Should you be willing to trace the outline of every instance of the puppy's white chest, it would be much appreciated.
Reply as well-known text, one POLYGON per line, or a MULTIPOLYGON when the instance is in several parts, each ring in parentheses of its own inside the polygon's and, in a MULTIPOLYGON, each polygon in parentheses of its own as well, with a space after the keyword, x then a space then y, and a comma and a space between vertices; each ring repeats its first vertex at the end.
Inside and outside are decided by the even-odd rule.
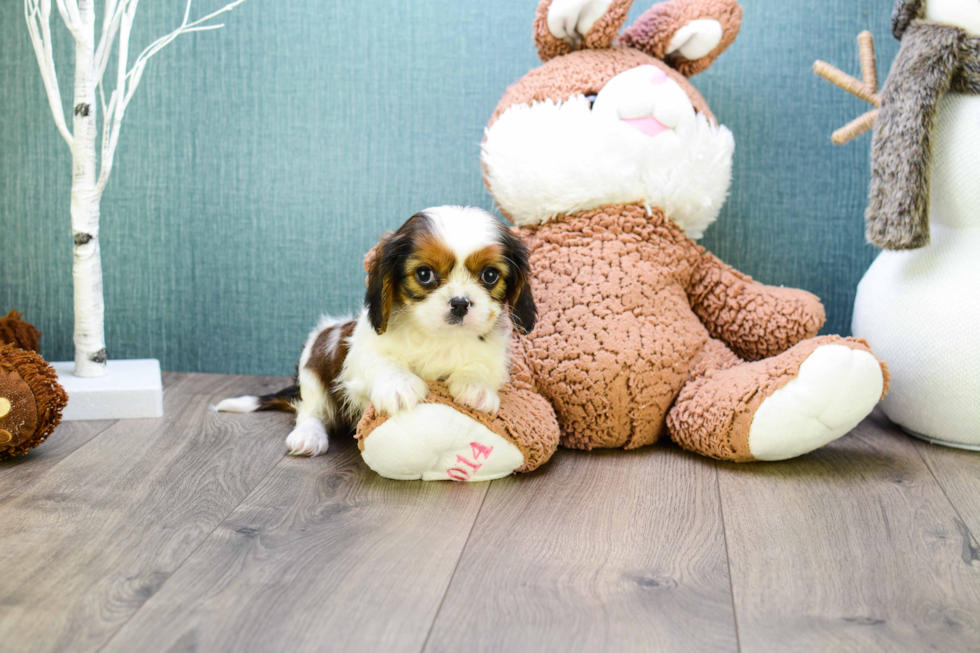
POLYGON ((485 367, 503 366, 502 362, 497 362, 506 354, 505 347, 495 346, 474 337, 463 339, 436 339, 424 345, 412 348, 409 354, 409 368, 426 381, 443 381, 455 372, 476 366, 485 367))

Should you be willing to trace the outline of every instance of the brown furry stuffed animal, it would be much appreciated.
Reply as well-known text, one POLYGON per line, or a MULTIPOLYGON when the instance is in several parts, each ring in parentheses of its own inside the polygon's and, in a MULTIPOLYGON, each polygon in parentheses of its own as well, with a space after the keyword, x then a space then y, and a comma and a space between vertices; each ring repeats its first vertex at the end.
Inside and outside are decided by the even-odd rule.
POLYGON ((57 375, 52 367, 45 362, 37 352, 40 333, 30 324, 20 320, 21 314, 13 311, 4 318, 0 319, 0 461, 26 452, 43 442, 60 422, 62 409, 67 405, 67 395, 57 380, 57 375))
POLYGON ((543 64, 509 87, 490 119, 481 151, 485 183, 505 216, 519 226, 531 253, 532 284, 539 313, 535 330, 514 340, 512 384, 503 390, 497 416, 481 415, 454 405, 441 384, 431 384, 429 402, 387 417, 368 409, 357 431, 365 462, 383 476, 402 479, 484 480, 537 467, 551 456, 556 444, 579 449, 646 446, 666 435, 690 451, 727 461, 780 460, 807 453, 847 433, 876 406, 887 386, 887 370, 863 341, 832 336, 815 337, 825 320, 820 300, 803 290, 763 285, 729 267, 694 242, 719 215, 730 185, 734 140, 687 78, 708 68, 737 37, 743 12, 736 0, 672 0, 655 5, 619 35, 632 0, 543 0, 538 7, 533 33, 543 64))

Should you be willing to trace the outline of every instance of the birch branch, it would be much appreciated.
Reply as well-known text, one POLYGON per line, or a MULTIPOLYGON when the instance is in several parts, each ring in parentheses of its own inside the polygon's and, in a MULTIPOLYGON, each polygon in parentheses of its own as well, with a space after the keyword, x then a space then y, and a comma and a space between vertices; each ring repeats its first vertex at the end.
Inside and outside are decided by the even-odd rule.
POLYGON ((74 33, 81 24, 81 21, 76 0, 56 0, 57 7, 62 18, 69 30, 74 33))
POLYGON ((132 25, 139 0, 123 1, 125 6, 120 20, 116 86, 110 97, 110 101, 104 115, 102 147, 101 154, 101 167, 96 190, 100 193, 104 190, 113 166, 115 152, 126 106, 125 98, 128 58, 132 25))
POLYGON ((95 64, 94 78, 99 80, 100 84, 109 61, 114 40, 118 32, 123 14, 126 8, 128 0, 119 1, 115 0, 108 0, 105 9, 101 34, 94 58, 95 64))
POLYGON ((54 121, 57 128, 69 147, 73 147, 74 139, 66 124, 60 91, 52 52, 50 28, 50 0, 25 0, 25 14, 29 35, 38 63, 42 79, 54 121))
MULTIPOLYGON (((246 0, 236 0, 220 9, 190 23, 191 0, 187 0, 183 20, 178 28, 154 41, 137 56, 131 68, 127 71, 131 29, 139 0, 121 0, 119 8, 118 42, 119 46, 116 87, 110 96, 109 105, 105 106, 100 76, 100 91, 104 108, 104 124, 102 148, 102 162, 96 191, 101 193, 107 184, 112 168, 123 116, 138 86, 149 59, 183 34, 220 29, 224 24, 206 25, 208 21, 241 5, 246 0)), ((111 37, 105 53, 111 49, 111 37)))
POLYGON ((182 24, 172 32, 158 39, 145 48, 135 61, 133 67, 128 74, 129 89, 126 95, 126 104, 138 85, 144 69, 149 59, 173 41, 182 34, 223 28, 224 24, 210 25, 202 25, 219 15, 228 12, 241 4, 246 0, 236 0, 220 9, 193 22, 188 23, 192 0, 188 0, 185 9, 185 14, 182 24))

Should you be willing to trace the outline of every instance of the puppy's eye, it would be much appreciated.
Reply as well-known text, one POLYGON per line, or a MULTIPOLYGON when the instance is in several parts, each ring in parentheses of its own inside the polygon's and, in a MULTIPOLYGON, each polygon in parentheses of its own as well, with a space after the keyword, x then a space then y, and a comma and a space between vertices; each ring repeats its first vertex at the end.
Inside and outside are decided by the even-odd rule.
POLYGON ((427 267, 420 267, 415 274, 418 281, 421 285, 426 286, 435 282, 435 275, 432 269, 427 267))
POLYGON ((486 268, 481 275, 481 279, 483 283, 489 286, 495 285, 499 279, 499 273, 496 269, 492 268, 486 268))
POLYGON ((592 109, 597 98, 597 95, 593 94, 586 96, 587 102, 588 100, 590 106, 590 110, 592 109))

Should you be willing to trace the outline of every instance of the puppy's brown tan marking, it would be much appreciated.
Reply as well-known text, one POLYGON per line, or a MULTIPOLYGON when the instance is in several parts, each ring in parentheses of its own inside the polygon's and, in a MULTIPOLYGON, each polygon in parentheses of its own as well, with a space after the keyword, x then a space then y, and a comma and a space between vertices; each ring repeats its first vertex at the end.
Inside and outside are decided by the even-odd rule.
POLYGON ((507 281, 510 275, 510 266, 501 245, 495 244, 475 251, 466 258, 465 264, 474 279, 481 280, 487 288, 493 298, 500 302, 506 301, 509 287, 507 281), (497 279, 491 283, 483 278, 484 273, 491 269, 496 271, 497 279))
MULTIPOLYGON (((415 255, 410 258, 410 263, 415 263, 416 268, 421 265, 429 266, 436 272, 439 278, 447 278, 456 264, 456 256, 446 243, 440 238, 433 234, 425 234, 419 238, 415 255)), ((411 266, 410 271, 414 272, 411 266)))
POLYGON ((401 299, 406 300, 419 301, 425 298, 428 294, 442 286, 448 278, 456 264, 456 256, 441 238, 431 233, 422 233, 418 238, 415 251, 407 260, 404 273, 401 277, 399 288, 401 299), (418 277, 418 271, 427 268, 432 271, 432 282, 425 284, 421 283, 418 277))
MULTIPOLYGON (((337 407, 343 406, 342 393, 336 383, 340 376, 349 348, 349 339, 357 325, 355 319, 345 322, 337 322, 319 332, 310 350, 309 356, 302 368, 314 374, 337 407)), ((257 411, 273 411, 295 412, 300 396, 298 379, 296 385, 278 393, 258 397, 257 411)))
POLYGON ((339 378, 349 349, 349 339, 353 332, 357 322, 352 320, 331 327, 321 332, 317 337, 305 367, 314 373, 319 379, 324 389, 328 392, 335 403, 339 406, 343 403, 341 390, 337 386, 336 382, 339 378))

